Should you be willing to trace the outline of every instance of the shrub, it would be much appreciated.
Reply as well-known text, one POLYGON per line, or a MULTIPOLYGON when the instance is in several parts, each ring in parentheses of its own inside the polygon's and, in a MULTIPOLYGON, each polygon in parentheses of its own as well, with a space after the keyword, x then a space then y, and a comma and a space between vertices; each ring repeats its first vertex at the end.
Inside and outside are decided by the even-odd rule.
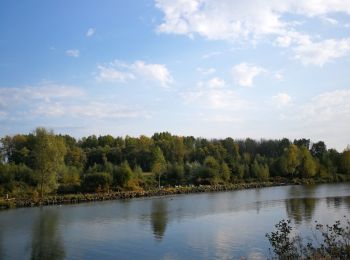
POLYGON ((100 173, 90 173, 85 175, 83 181, 82 185, 82 189, 87 192, 94 192, 109 191, 110 186, 112 182, 112 178, 110 174, 106 173, 98 172, 100 173))
POLYGON ((113 171, 113 185, 119 187, 126 187, 129 181, 131 180, 133 173, 127 161, 124 161, 119 167, 115 167, 113 171))
POLYGON ((350 221, 345 218, 344 222, 342 223, 338 220, 332 225, 323 225, 316 222, 316 226, 314 228, 314 240, 309 240, 308 244, 303 244, 303 238, 299 235, 291 235, 296 233, 294 229, 291 225, 291 220, 282 220, 277 224, 275 225, 276 231, 266 235, 273 249, 273 258, 284 259, 350 259, 350 221))

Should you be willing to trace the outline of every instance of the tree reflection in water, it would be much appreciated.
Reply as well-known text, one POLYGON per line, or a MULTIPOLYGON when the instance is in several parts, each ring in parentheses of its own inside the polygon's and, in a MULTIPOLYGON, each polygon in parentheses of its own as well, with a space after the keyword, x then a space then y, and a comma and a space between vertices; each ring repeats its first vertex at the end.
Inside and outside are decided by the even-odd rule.
POLYGON ((346 202, 345 198, 339 197, 329 197, 327 198, 326 199, 327 207, 331 207, 337 209, 342 205, 344 204, 345 206, 346 202))
POLYGON ((344 198, 344 202, 346 206, 348 209, 349 211, 350 209, 350 196, 348 196, 344 198))
POLYGON ((314 198, 294 198, 286 200, 286 207, 288 218, 294 220, 296 224, 300 224, 304 221, 310 222, 312 219, 315 210, 316 204, 316 199, 314 198))
POLYGON ((64 248, 58 228, 58 222, 59 218, 58 213, 55 209, 45 208, 41 208, 37 221, 33 226, 32 245, 31 259, 49 259, 56 260, 65 258, 65 253, 64 248))
POLYGON ((316 191, 316 186, 312 185, 305 185, 303 186, 291 186, 289 190, 289 199, 286 200, 286 209, 288 218, 294 220, 297 225, 304 221, 311 222, 315 210, 316 204, 316 199, 314 195, 316 191))
POLYGON ((161 241, 163 237, 165 232, 168 219, 167 214, 167 203, 165 200, 161 199, 155 199, 152 203, 151 223, 153 231, 154 236, 157 241, 161 241))

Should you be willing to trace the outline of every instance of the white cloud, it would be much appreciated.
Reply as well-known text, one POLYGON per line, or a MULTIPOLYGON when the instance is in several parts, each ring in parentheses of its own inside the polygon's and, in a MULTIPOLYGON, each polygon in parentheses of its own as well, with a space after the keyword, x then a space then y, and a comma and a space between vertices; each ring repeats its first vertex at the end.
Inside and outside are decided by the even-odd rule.
POLYGON ((99 72, 96 80, 102 81, 117 82, 125 82, 138 78, 143 78, 147 80, 155 81, 163 87, 167 87, 172 84, 174 80, 171 74, 165 65, 161 64, 153 64, 138 60, 133 63, 129 64, 118 61, 115 61, 109 64, 105 65, 99 65, 98 68, 99 72))
POLYGON ((67 56, 76 58, 80 56, 80 51, 77 49, 69 49, 71 50, 66 50, 66 54, 67 56))
POLYGON ((239 109, 245 107, 247 104, 247 102, 238 97, 235 92, 231 90, 226 86, 226 82, 222 79, 218 78, 213 78, 206 82, 199 82, 196 88, 183 93, 182 92, 182 96, 186 104, 196 104, 202 107, 214 109, 239 109))
POLYGON ((208 87, 211 88, 221 88, 226 86, 226 82, 222 79, 217 77, 215 77, 211 79, 207 82, 208 87))
MULTIPOLYGON (((234 1, 230 0, 155 0, 156 7, 162 11, 164 15, 163 20, 157 27, 157 32, 185 35, 191 37, 197 35, 212 40, 223 40, 231 42, 249 42, 254 46, 261 40, 270 40, 280 47, 288 47, 292 45, 297 48, 297 54, 303 56, 303 52, 312 52, 312 50, 304 50, 315 46, 308 46, 304 43, 310 42, 314 38, 318 38, 320 34, 315 33, 314 37, 306 32, 304 28, 309 29, 305 26, 300 30, 300 21, 294 21, 289 18, 294 15, 301 20, 319 19, 320 20, 335 25, 339 22, 330 16, 336 13, 342 13, 350 16, 350 1, 338 0, 313 0, 305 1, 285 0, 281 1, 271 0, 264 1, 256 0, 238 0, 234 1)), ((327 44, 327 51, 336 52, 338 48, 337 44, 327 44)), ((323 64, 330 60, 326 58, 324 60, 313 62, 306 59, 308 64, 323 64)), ((331 55, 332 59, 339 58, 348 54, 347 50, 343 55, 331 55)), ((298 59, 305 63, 305 59, 299 58, 298 59)), ((205 58, 213 56, 207 54, 205 58)))
POLYGON ((284 123, 282 124, 289 127, 292 136, 307 136, 311 137, 315 140, 327 140, 327 144, 342 150, 350 141, 348 133, 350 132, 350 90, 346 89, 339 89, 318 94, 302 104, 294 104, 290 106, 284 112, 283 119, 284 123))
POLYGON ((216 69, 214 68, 197 68, 197 70, 200 74, 204 75, 208 75, 212 74, 216 72, 216 69))
POLYGON ((330 39, 318 42, 312 42, 310 41, 298 46, 294 49, 295 53, 295 58, 301 61, 305 65, 309 65, 309 64, 313 65, 322 66, 326 63, 338 58, 348 55, 350 52, 350 38, 340 40, 330 39))
POLYGON ((203 59, 208 59, 222 54, 222 52, 216 51, 214 52, 207 53, 202 56, 203 59))
POLYGON ((137 73, 149 79, 154 80, 159 82, 161 86, 166 87, 172 83, 174 81, 170 73, 164 64, 148 64, 143 61, 137 61, 131 65, 131 69, 133 70, 137 73))
POLYGON ((289 47, 292 43, 292 39, 291 37, 287 35, 282 35, 284 36, 278 36, 275 41, 278 46, 283 47, 289 47))
POLYGON ((163 23, 159 25, 158 30, 159 32, 189 35, 197 34, 205 37, 209 39, 220 40, 235 40, 251 38, 259 38, 266 35, 278 34, 282 34, 289 30, 294 24, 283 19, 283 14, 294 14, 307 17, 318 17, 322 18, 331 13, 340 12, 350 14, 350 2, 339 0, 322 0, 300 1, 291 0, 279 1, 271 0, 267 1, 253 0, 248 1, 242 0, 233 1, 229 0, 156 0, 156 7, 160 9, 164 14, 164 18, 163 23))
POLYGON ((51 82, 43 82, 37 85, 11 88, 0 88, 0 99, 1 103, 0 110, 0 118, 3 119, 15 118, 17 120, 27 120, 36 117, 42 118, 43 117, 55 118, 64 117, 64 118, 71 117, 84 119, 85 118, 103 119, 110 118, 119 119, 124 118, 149 117, 149 115, 145 110, 135 106, 116 104, 114 100, 103 99, 103 102, 94 100, 94 97, 90 97, 83 89, 73 86, 59 84, 51 82))
POLYGON ((17 87, 7 88, 0 88, 0 99, 5 112, 7 116, 12 116, 16 115, 16 118, 22 119, 23 115, 33 115, 32 110, 41 107, 44 111, 45 109, 47 114, 59 114, 60 112, 56 106, 56 110, 54 110, 55 106, 54 105, 63 101, 63 100, 67 100, 66 101, 78 98, 82 98, 86 95, 82 89, 72 86, 54 83, 55 82, 41 82, 40 84, 32 86, 17 87))
POLYGON ((312 41, 311 40, 310 35, 308 35, 304 33, 300 33, 296 31, 293 30, 286 32, 282 35, 276 37, 275 42, 277 46, 282 47, 288 47, 292 45, 302 45, 307 44, 312 41))
POLYGON ((49 102, 53 100, 77 97, 81 97, 85 94, 81 89, 73 86, 59 84, 51 82, 43 82, 35 86, 27 86, 20 88, 0 88, 0 98, 2 104, 10 105, 17 102, 32 102, 33 100, 37 100, 45 102, 49 102))
POLYGON ((157 0, 156 5, 165 15, 163 23, 158 28, 159 32, 190 35, 197 34, 213 40, 238 40, 241 38, 246 39, 252 34, 256 35, 261 34, 277 32, 283 28, 282 24, 279 20, 278 15, 268 4, 257 1, 236 1, 224 0, 220 1, 208 0, 157 0))
MULTIPOLYGON (((40 116, 56 117, 65 115, 67 112, 67 106, 59 102, 53 102, 48 104, 46 103, 38 103, 36 107, 31 109, 30 112, 31 115, 40 116)), ((68 111, 68 114, 71 115, 71 111, 68 111)))
POLYGON ((86 37, 90 37, 94 35, 95 33, 95 29, 93 28, 89 28, 86 33, 85 35, 86 37))
POLYGON ((338 20, 325 16, 321 18, 323 21, 331 25, 337 25, 339 24, 338 20))
POLYGON ((116 69, 112 66, 107 66, 99 65, 98 68, 99 72, 97 78, 97 80, 101 81, 114 82, 125 82, 129 80, 135 79, 135 77, 133 73, 120 71, 116 69))
POLYGON ((101 119, 123 119, 128 118, 149 117, 149 114, 140 108, 123 106, 108 102, 103 102, 89 101, 81 104, 69 104, 62 102, 53 103, 48 105, 40 105, 36 108, 31 111, 32 115, 40 116, 57 117, 68 115, 71 117, 74 117, 82 119, 86 118, 101 119))
POLYGON ((291 96, 286 93, 278 93, 278 94, 272 97, 272 100, 275 105, 280 108, 281 107, 283 107, 290 104, 292 100, 291 96))
POLYGON ((253 81, 255 77, 256 77, 260 74, 265 71, 265 69, 259 66, 251 64, 244 63, 240 63, 232 68, 231 71, 233 77, 237 84, 241 85, 239 86, 249 87, 253 85, 253 81))
POLYGON ((233 115, 223 114, 219 114, 211 116, 205 115, 205 114, 201 116, 202 120, 207 122, 220 123, 240 123, 244 120, 236 115, 238 114, 233 115))
POLYGON ((285 78, 284 77, 283 73, 279 71, 280 72, 275 72, 274 74, 274 78, 279 81, 281 81, 285 78))
MULTIPOLYGON (((333 120, 336 121, 350 122, 350 94, 350 90, 336 90, 334 91, 326 92, 318 95, 311 99, 310 103, 301 106, 299 115, 298 115, 301 119, 305 119, 313 121, 321 121, 321 122, 333 120)), ((350 127, 350 123, 348 124, 350 127)))

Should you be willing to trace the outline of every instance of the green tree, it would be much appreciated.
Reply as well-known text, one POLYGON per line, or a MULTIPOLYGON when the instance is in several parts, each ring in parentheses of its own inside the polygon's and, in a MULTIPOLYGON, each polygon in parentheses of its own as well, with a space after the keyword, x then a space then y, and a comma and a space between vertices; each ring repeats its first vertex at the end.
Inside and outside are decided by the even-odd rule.
POLYGON ((99 172, 95 173, 90 173, 85 175, 83 181, 82 186, 83 190, 87 191, 88 192, 92 192, 109 191, 109 188, 112 182, 112 178, 110 174, 108 173, 102 172, 99 172))
POLYGON ((4 194, 8 192, 11 192, 13 188, 14 180, 13 167, 14 169, 15 165, 9 164, 3 164, 5 165, 0 164, 0 190, 1 194, 4 194))
POLYGON ((309 151, 310 145, 310 139, 307 139, 303 138, 301 139, 295 139, 293 143, 299 147, 299 148, 304 147, 308 149, 309 151))
POLYGON ((64 165, 64 157, 66 153, 66 148, 63 139, 55 136, 52 131, 49 131, 44 128, 37 128, 34 133, 35 137, 35 143, 33 151, 34 163, 35 170, 38 175, 39 190, 42 199, 45 192, 49 192, 55 188, 56 188, 57 182, 58 171, 61 166, 64 165))
POLYGON ((161 149, 158 147, 156 147, 153 152, 153 160, 151 169, 154 174, 158 177, 158 186, 160 189, 160 183, 161 175, 165 173, 166 169, 166 162, 163 154, 161 149))
POLYGON ((69 193, 75 193, 79 191, 81 186, 81 169, 78 168, 73 166, 63 166, 65 167, 61 167, 59 174, 59 182, 60 184, 58 188, 57 192, 61 194, 62 193, 68 194, 69 193))
POLYGON ((313 156, 319 158, 321 161, 323 156, 323 155, 327 153, 327 149, 325 143, 323 141, 319 141, 319 142, 313 144, 311 148, 311 152, 313 156))
POLYGON ((180 164, 184 164, 183 163, 185 152, 185 148, 184 144, 183 139, 182 137, 173 137, 173 145, 172 143, 173 149, 173 154, 174 160, 180 164))
POLYGON ((35 174, 33 174, 33 170, 24 164, 20 164, 18 165, 12 165, 13 170, 13 174, 11 175, 14 175, 15 181, 24 183, 32 187, 36 187, 38 183, 35 174))
POLYGON ((251 164, 251 169, 254 177, 260 180, 264 180, 268 179, 269 175, 269 168, 266 164, 262 163, 259 163, 258 160, 255 159, 252 165, 251 164))
POLYGON ((94 165, 95 164, 100 164, 102 165, 106 163, 107 162, 106 151, 109 150, 109 147, 99 147, 95 148, 91 148, 86 150, 86 167, 90 167, 94 165))
POLYGON ((341 169, 344 174, 349 174, 350 176, 350 150, 348 149, 344 151, 341 156, 341 169))
POLYGON ((143 175, 143 169, 138 165, 136 165, 133 169, 133 173, 136 178, 138 179, 142 179, 143 175))
POLYGON ((245 167, 246 169, 246 165, 244 164, 237 163, 234 168, 234 171, 237 177, 242 180, 244 177, 246 171, 245 167))
POLYGON ((216 159, 212 156, 207 156, 204 161, 203 165, 203 169, 201 175, 202 182, 203 182, 206 184, 217 184, 219 180, 220 166, 220 165, 216 159))
POLYGON ((86 162, 86 153, 80 147, 74 146, 68 149, 67 148, 67 153, 65 157, 65 164, 68 166, 73 166, 78 168, 82 170, 86 162))
POLYGON ((220 169, 220 174, 221 180, 225 183, 229 182, 230 179, 231 171, 227 164, 224 161, 222 164, 221 162, 220 169))
POLYGON ((80 172, 79 168, 72 166, 64 166, 66 167, 62 167, 61 177, 60 182, 63 184, 80 184, 80 176, 81 172, 80 172))
POLYGON ((284 152, 280 160, 280 169, 284 175, 293 177, 295 176, 297 172, 297 168, 299 164, 298 149, 297 145, 291 144, 284 152))
POLYGON ((115 167, 115 168, 113 171, 113 184, 114 186, 125 187, 131 179, 133 175, 133 172, 129 165, 127 161, 124 161, 119 167, 115 167))
POLYGON ((189 183, 194 184, 192 183, 196 183, 202 169, 202 165, 199 162, 195 161, 194 162, 188 163, 186 164, 184 168, 185 168, 185 173, 186 179, 188 182, 189 183))
POLYGON ((176 163, 168 163, 167 168, 166 178, 169 183, 173 185, 177 185, 182 184, 182 183, 184 180, 184 167, 182 164, 176 163))
POLYGON ((308 178, 313 177, 316 175, 317 165, 311 154, 308 149, 304 146, 303 145, 300 149, 300 160, 299 171, 302 177, 308 178))
POLYGON ((269 169, 268 165, 264 164, 262 165, 261 166, 258 178, 262 180, 267 180, 269 177, 270 176, 269 169))
POLYGON ((237 143, 236 144, 232 138, 227 138, 223 140, 222 143, 227 152, 227 153, 230 157, 235 158, 239 157, 239 147, 237 143))

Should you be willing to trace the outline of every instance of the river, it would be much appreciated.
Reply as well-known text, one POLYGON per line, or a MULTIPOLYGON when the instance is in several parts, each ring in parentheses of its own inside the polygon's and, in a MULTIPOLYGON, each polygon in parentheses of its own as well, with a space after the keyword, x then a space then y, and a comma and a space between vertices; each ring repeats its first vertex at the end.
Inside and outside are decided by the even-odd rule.
POLYGON ((326 184, 309 186, 286 186, 213 193, 207 193, 127 200, 123 201, 111 201, 58 206, 50 206, 39 208, 25 208, 9 210, 0 212, 0 259, 236 259, 242 257, 250 259, 267 259, 269 244, 264 234, 272 231, 274 226, 279 220, 289 218, 299 229, 308 233, 315 220, 325 224, 330 224, 350 213, 350 184, 326 184))

